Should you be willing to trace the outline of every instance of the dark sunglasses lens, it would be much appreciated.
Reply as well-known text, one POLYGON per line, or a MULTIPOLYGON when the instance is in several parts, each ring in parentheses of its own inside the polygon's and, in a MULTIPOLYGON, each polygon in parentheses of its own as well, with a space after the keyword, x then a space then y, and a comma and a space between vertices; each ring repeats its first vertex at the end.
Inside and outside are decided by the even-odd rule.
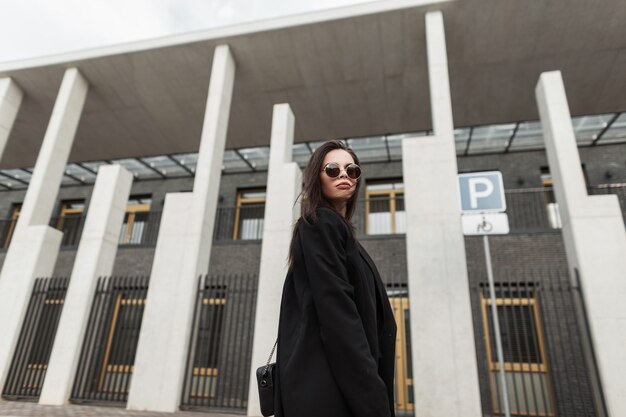
POLYGON ((359 166, 355 164, 352 164, 347 167, 346 172, 348 176, 352 179, 356 179, 360 177, 361 173, 361 170, 359 166))
POLYGON ((329 164, 325 166, 325 171, 328 176, 333 178, 337 177, 340 173, 340 168, 338 165, 334 164, 329 164))

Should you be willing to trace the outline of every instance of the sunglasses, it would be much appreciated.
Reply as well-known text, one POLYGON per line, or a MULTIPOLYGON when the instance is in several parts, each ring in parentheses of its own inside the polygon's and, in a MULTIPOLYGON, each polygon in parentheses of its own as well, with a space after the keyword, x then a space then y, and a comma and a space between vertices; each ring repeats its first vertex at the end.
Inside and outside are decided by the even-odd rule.
MULTIPOLYGON (((336 163, 332 162, 327 164, 324 168, 324 170, 329 177, 334 178, 339 176, 342 168, 336 163)), ((361 168, 356 164, 353 163, 346 166, 345 170, 348 177, 355 180, 361 176, 361 168)))

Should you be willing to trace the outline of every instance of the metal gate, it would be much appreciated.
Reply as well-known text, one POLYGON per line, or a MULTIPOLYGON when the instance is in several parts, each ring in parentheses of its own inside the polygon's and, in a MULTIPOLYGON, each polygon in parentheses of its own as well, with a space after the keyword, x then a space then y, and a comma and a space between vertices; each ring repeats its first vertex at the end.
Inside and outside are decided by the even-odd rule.
POLYGON ((495 274, 495 295, 502 345, 503 363, 499 362, 496 353, 494 329, 491 313, 492 302, 489 295, 487 282, 472 284, 472 294, 483 411, 485 416, 504 415, 505 409, 503 399, 507 396, 511 416, 547 416, 592 417, 600 414, 595 410, 602 409, 601 399, 593 398, 593 367, 583 346, 587 342, 584 327, 578 318, 577 305, 582 298, 578 286, 571 284, 567 271, 553 269, 537 271, 503 271, 495 274), (504 382, 499 378, 503 368, 504 382))
POLYGON ((19 399, 36 400, 40 395, 60 317, 69 281, 69 278, 37 278, 35 282, 13 358, 2 394, 3 398, 13 400, 19 399))
POLYGON ((90 402, 123 403, 127 401, 143 314, 148 286, 149 277, 102 277, 98 281, 73 388, 70 400, 74 402, 90 402))
POLYGON ((226 410, 240 412, 247 408, 255 308, 256 304, 258 279, 258 275, 221 275, 200 277, 196 303, 182 399, 181 409, 199 409, 226 410))

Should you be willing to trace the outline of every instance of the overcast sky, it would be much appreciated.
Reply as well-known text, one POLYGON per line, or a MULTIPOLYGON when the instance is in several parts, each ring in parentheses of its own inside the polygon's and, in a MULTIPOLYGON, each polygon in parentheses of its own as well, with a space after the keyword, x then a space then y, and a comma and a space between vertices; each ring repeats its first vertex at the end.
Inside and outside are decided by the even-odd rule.
POLYGON ((380 0, 94 0, 0 0, 2 19, 0 26, 0 62, 51 55, 72 51, 159 37, 168 35, 284 16, 380 0))

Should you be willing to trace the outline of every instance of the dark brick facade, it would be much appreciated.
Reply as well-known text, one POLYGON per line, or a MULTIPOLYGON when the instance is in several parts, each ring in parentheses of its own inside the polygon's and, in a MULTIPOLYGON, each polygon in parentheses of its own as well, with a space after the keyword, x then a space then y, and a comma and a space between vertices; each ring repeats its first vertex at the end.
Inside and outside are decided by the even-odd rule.
MULTIPOLYGON (((556 403, 562 415, 581 410, 592 415, 591 398, 578 335, 575 310, 571 292, 556 293, 552 296, 561 298, 558 303, 543 299, 542 308, 546 312, 543 323, 556 403)), ((567 280, 567 264, 560 230, 535 232, 490 237, 493 267, 496 281, 526 280, 524 274, 536 277, 544 272, 556 285, 567 280)), ((548 166, 544 151, 519 153, 469 156, 458 158, 459 172, 490 170, 502 170, 506 189, 541 187, 541 167, 548 166)), ((480 301, 475 288, 486 281, 483 247, 481 237, 465 237, 465 243, 470 285, 472 289, 472 309, 476 338, 482 401, 487 414, 490 400, 485 344, 482 334, 482 317, 480 301)), ((219 276, 237 274, 257 276, 262 244, 258 241, 220 241, 213 243, 209 271, 209 275, 219 276)), ((403 235, 385 235, 381 236, 360 236, 361 241, 374 260, 384 281, 390 284, 407 283, 406 247, 403 235)), ((626 144, 580 148, 580 153, 590 185, 613 183, 626 183, 626 144)), ((154 253, 154 247, 121 246, 118 250, 113 275, 137 276, 150 274, 154 253)), ((152 199, 152 210, 162 210, 165 194, 171 192, 191 191, 193 185, 192 178, 181 179, 138 181, 133 184, 131 195, 150 195, 152 199)), ((267 172, 222 175, 219 203, 222 207, 234 206, 238 189, 265 187, 267 172)), ((364 180, 400 179, 403 175, 401 162, 364 164, 364 180)), ((77 248, 61 248, 54 272, 54 276, 70 276, 77 248)), ((84 199, 88 205, 93 187, 71 186, 60 189, 58 200, 84 199)), ((23 201, 25 191, 0 191, 0 212, 5 218, 9 215, 12 204, 23 201)), ((225 363, 233 366, 242 360, 246 363, 250 358, 229 358, 225 363)), ((362 225, 363 219, 356 216, 354 223, 362 225)), ((5 251, 0 251, 0 264, 4 261, 5 251)), ((221 346, 221 350, 228 352, 233 346, 221 346)), ((365 187, 361 187, 360 197, 365 198, 365 187)), ((245 321, 253 321, 253 317, 247 317, 245 321)))

